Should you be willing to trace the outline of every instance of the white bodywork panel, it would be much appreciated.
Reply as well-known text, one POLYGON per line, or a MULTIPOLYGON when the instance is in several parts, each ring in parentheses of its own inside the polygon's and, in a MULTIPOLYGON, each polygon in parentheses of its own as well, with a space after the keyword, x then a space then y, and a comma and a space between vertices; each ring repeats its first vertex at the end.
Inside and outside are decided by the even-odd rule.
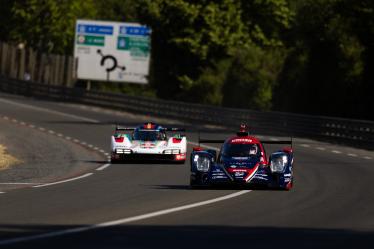
POLYGON ((123 136, 123 141, 117 143, 114 136, 111 136, 111 149, 112 153, 125 154, 131 154, 129 153, 138 154, 183 154, 187 152, 187 141, 186 137, 181 137, 180 139, 171 137, 166 141, 166 140, 152 142, 146 141, 132 140, 131 141, 127 135, 123 136))

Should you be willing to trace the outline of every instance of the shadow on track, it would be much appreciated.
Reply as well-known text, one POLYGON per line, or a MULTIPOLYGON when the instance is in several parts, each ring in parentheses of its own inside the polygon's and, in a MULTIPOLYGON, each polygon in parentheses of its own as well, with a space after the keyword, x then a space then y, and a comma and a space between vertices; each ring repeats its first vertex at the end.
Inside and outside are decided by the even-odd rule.
MULTIPOLYGON (((374 238, 374 232, 360 232, 351 230, 335 229, 323 229, 272 227, 222 226, 206 226, 200 225, 176 226, 164 225, 166 226, 152 225, 123 225, 119 226, 109 227, 74 234, 70 234, 56 237, 24 242, 11 245, 3 246, 10 249, 17 248, 21 249, 24 248, 30 249, 35 248, 73 248, 90 249, 103 248, 107 249, 116 248, 135 248, 139 249, 152 248, 172 249, 209 248, 221 249, 234 248, 280 248, 297 249, 301 248, 306 249, 326 248, 330 249, 335 248, 356 248, 365 249, 373 248, 374 238)), ((45 226, 41 225, 27 226, 22 226, 0 225, 1 236, 1 240, 35 234, 41 234, 54 231, 76 228, 72 226, 45 226)))
POLYGON ((233 185, 229 184, 227 185, 217 185, 206 187, 199 187, 191 188, 191 186, 187 185, 154 185, 148 186, 149 188, 156 189, 162 189, 181 190, 198 190, 196 191, 203 190, 245 190, 266 191, 281 191, 283 190, 269 188, 260 186, 253 186, 237 185, 233 185))

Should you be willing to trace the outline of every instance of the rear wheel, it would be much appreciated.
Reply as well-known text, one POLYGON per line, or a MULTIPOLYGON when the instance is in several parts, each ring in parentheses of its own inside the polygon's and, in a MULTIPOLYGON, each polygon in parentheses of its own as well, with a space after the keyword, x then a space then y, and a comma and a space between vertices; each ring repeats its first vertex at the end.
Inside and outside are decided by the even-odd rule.
POLYGON ((112 153, 111 156, 111 164, 116 164, 120 162, 120 159, 118 158, 116 158, 116 154, 114 153, 112 153))

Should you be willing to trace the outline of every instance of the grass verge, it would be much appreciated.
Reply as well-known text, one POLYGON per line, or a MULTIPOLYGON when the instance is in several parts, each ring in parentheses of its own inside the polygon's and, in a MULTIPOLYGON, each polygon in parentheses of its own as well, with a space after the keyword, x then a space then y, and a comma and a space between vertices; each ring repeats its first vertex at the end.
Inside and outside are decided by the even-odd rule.
POLYGON ((22 161, 18 159, 7 153, 7 150, 5 146, 0 144, 0 170, 3 170, 8 168, 14 165, 21 163, 22 161))

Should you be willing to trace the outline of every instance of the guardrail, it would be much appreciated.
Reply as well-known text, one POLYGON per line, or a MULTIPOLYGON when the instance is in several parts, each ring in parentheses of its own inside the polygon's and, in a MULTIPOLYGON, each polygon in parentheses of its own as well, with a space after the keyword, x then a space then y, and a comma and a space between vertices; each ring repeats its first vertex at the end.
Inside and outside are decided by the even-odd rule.
POLYGON ((362 146, 369 149, 374 149, 374 122, 327 117, 305 115, 277 112, 263 112, 241 109, 228 108, 172 101, 161 100, 106 92, 88 91, 78 88, 71 88, 34 83, 29 81, 12 80, 5 78, 0 78, 0 91, 39 98, 45 98, 63 101, 75 102, 125 110, 131 112, 154 115, 181 120, 197 122, 207 124, 221 125, 231 129, 236 129, 242 121, 246 121, 250 126, 253 132, 259 134, 267 134, 283 136, 305 137, 332 142, 344 143, 355 146, 362 146))

